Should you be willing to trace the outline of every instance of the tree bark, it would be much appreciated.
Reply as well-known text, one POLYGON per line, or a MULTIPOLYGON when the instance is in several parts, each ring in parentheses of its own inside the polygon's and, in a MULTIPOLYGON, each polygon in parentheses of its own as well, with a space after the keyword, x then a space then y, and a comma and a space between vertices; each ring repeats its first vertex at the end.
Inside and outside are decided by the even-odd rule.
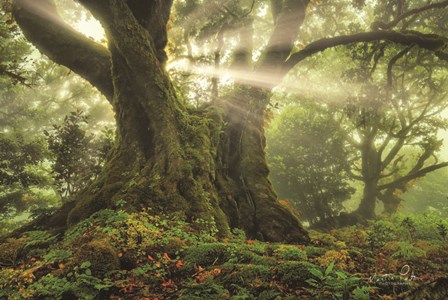
MULTIPOLYGON (((144 207, 150 207, 154 213, 176 214, 192 222, 196 219, 202 219, 211 224, 215 223, 221 235, 226 236, 233 227, 243 228, 249 238, 278 242, 307 243, 310 239, 294 215, 280 205, 268 179, 268 168, 265 160, 263 123, 264 111, 271 93, 259 88, 241 88, 231 97, 224 101, 193 111, 187 109, 177 97, 169 77, 164 68, 165 61, 166 29, 171 2, 159 0, 148 1, 98 0, 93 1, 81 1, 102 24, 105 29, 109 43, 108 49, 95 45, 96 52, 90 52, 90 59, 101 57, 110 57, 109 66, 105 62, 97 73, 106 72, 100 82, 110 78, 111 82, 102 91, 109 99, 116 114, 117 130, 116 144, 110 154, 100 177, 76 197, 74 207, 66 207, 47 221, 47 226, 52 226, 51 221, 67 219, 67 226, 75 224, 100 209, 115 208, 118 201, 124 200, 128 210, 138 210, 144 207)), ((40 4, 51 4, 50 0, 15 0, 15 17, 29 40, 35 41, 40 50, 56 57, 56 61, 76 71, 70 63, 73 58, 61 54, 58 42, 50 48, 40 35, 57 38, 56 32, 45 30, 43 23, 40 32, 33 29, 37 17, 34 8, 40 4)), ((89 80, 90 71, 85 71, 84 77, 97 87, 96 77, 89 80)), ((74 41, 68 38, 68 44, 74 41)))

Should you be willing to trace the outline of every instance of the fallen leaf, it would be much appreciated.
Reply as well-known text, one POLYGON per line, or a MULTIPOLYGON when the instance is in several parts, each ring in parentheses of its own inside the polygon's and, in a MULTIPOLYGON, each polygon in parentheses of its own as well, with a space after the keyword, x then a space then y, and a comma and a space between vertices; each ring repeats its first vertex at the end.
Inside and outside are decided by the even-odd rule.
POLYGON ((174 286, 174 285, 171 279, 169 279, 169 280, 163 283, 162 284, 163 287, 170 287, 174 286))

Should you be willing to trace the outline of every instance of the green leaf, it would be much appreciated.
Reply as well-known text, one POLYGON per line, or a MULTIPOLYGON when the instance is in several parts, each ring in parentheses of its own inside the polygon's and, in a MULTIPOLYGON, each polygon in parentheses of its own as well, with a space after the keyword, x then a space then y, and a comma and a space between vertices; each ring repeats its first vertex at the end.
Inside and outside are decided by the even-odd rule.
POLYGON ((343 271, 336 271, 335 273, 339 278, 343 279, 347 278, 347 274, 343 271))
POLYGON ((314 287, 318 287, 321 285, 315 280, 313 279, 309 279, 304 282, 308 283, 310 286, 314 287))
POLYGON ((321 280, 325 277, 324 276, 322 272, 320 270, 312 268, 313 269, 309 269, 309 272, 314 276, 321 280))
POLYGON ((80 268, 89 268, 91 266, 91 262, 90 261, 87 261, 83 262, 80 266, 80 268))
POLYGON ((331 262, 330 264, 325 271, 325 276, 328 276, 332 271, 334 267, 335 263, 335 261, 331 262))

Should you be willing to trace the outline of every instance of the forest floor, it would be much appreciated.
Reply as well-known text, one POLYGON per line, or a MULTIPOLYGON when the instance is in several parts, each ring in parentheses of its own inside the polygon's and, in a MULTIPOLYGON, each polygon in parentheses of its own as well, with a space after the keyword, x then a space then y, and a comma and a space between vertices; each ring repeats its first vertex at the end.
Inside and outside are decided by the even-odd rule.
POLYGON ((447 236, 448 220, 435 214, 415 215, 399 215, 392 218, 376 220, 366 227, 348 227, 326 232, 310 231, 312 242, 308 245, 289 245, 247 240, 242 232, 237 230, 230 239, 217 239, 215 225, 199 220, 192 225, 172 218, 152 216, 149 210, 131 214, 123 211, 102 210, 60 236, 44 231, 31 231, 18 238, 10 238, 0 245, 0 299, 179 299, 183 300, 204 299, 370 299, 448 299, 448 247, 447 236))

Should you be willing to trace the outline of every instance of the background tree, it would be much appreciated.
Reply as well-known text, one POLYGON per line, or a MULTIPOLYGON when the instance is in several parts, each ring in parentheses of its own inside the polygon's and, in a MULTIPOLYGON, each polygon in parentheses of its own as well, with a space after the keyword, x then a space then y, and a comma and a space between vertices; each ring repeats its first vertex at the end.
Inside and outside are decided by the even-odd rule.
POLYGON ((66 116, 62 125, 53 125, 54 129, 50 132, 46 131, 44 132, 47 138, 49 149, 54 156, 54 161, 52 165, 52 175, 54 179, 57 190, 63 200, 66 201, 68 197, 78 192, 86 186, 99 175, 104 161, 112 146, 113 140, 113 136, 111 131, 106 129, 101 137, 96 137, 87 133, 84 125, 88 125, 88 117, 82 111, 78 110, 66 116))
POLYGON ((302 212, 304 218, 312 225, 319 221, 329 219, 337 215, 343 209, 342 202, 348 199, 354 190, 349 185, 349 178, 346 173, 349 168, 348 155, 344 147, 344 138, 339 125, 332 116, 321 109, 316 105, 305 105, 301 107, 296 106, 285 108, 272 124, 267 132, 268 147, 267 149, 268 159, 271 171, 271 179, 280 198, 290 199, 295 206, 302 212))
MULTIPOLYGON (((238 60, 233 66, 238 68, 239 80, 233 92, 200 109, 191 109, 177 97, 165 70, 167 31, 172 1, 137 1, 127 2, 123 0, 93 1, 80 1, 102 24, 106 32, 108 43, 107 47, 96 43, 73 30, 59 18, 51 0, 15 0, 15 17, 28 39, 53 60, 68 67, 91 83, 106 96, 115 111, 118 129, 116 145, 101 175, 95 182, 78 195, 76 203, 64 206, 55 218, 47 221, 66 220, 71 225, 101 208, 114 207, 115 200, 126 199, 129 207, 150 206, 154 209, 185 214, 187 221, 199 218, 215 221, 224 235, 230 227, 242 227, 249 236, 269 240, 306 241, 307 237, 296 218, 280 206, 269 182, 264 150, 264 116, 273 88, 280 83, 288 71, 305 58, 331 47, 353 43, 383 40, 422 48, 442 59, 447 59, 443 49, 446 44, 444 37, 425 33, 400 30, 370 30, 367 25, 350 27, 340 36, 310 41, 299 30, 307 14, 311 16, 314 7, 304 0, 286 0, 280 3, 273 1, 263 7, 271 9, 270 35, 255 52, 250 23, 240 22, 233 35, 238 41, 230 50, 238 60), (294 45, 299 38, 307 45, 295 50, 294 45)), ((257 14, 248 5, 243 14, 233 11, 229 1, 217 6, 242 20, 257 14)), ((407 7, 392 17, 397 24, 418 12, 409 13, 407 7)), ((197 1, 202 5, 212 3, 197 1)))
POLYGON ((14 227, 19 220, 26 221, 26 215, 39 208, 45 208, 55 204, 55 199, 51 197, 45 197, 45 189, 48 189, 51 182, 46 175, 45 168, 41 165, 47 155, 45 145, 42 139, 28 140, 22 135, 14 133, 0 133, 0 223, 2 226, 0 233, 4 233, 14 227), (20 215, 23 217, 12 222, 11 220, 20 215))
MULTIPOLYGON (((353 166, 352 178, 364 182, 363 197, 357 212, 368 219, 374 216, 376 198, 383 200, 386 211, 390 213, 396 212, 399 202, 397 190, 405 191, 410 182, 430 172, 448 165, 448 163, 439 163, 435 155, 443 143, 437 139, 437 134, 440 129, 446 129, 446 121, 439 115, 446 107, 446 83, 445 66, 434 60, 426 53, 422 53, 418 50, 410 54, 411 46, 394 53, 395 49, 380 46, 380 50, 364 48, 356 54, 362 53, 361 67, 349 70, 351 79, 355 81, 370 82, 362 84, 358 94, 352 97, 345 111, 348 131, 347 140, 356 153, 354 160, 360 163, 353 166), (376 84, 385 80, 376 78, 371 68, 381 67, 381 62, 373 60, 372 64, 365 63, 365 57, 379 57, 383 54, 386 59, 386 83, 376 84), (410 157, 406 152, 410 148, 419 149, 414 157, 410 157), (414 72, 409 72, 411 67, 414 72), (381 54, 375 53, 381 50, 381 54), (404 62, 398 62, 402 58, 404 62)), ((380 77, 385 78, 380 72, 376 72, 380 77)))

